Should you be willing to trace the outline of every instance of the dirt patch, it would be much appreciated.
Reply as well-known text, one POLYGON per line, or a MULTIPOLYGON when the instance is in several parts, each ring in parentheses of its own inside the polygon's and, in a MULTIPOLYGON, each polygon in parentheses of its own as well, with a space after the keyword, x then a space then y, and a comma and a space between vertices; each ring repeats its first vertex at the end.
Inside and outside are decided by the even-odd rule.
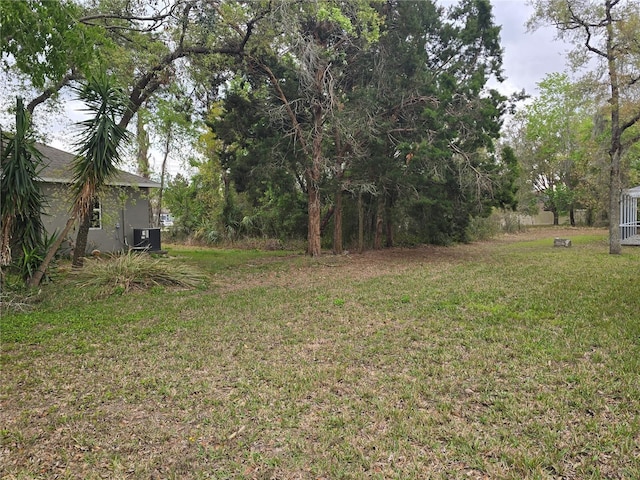
MULTIPOLYGON (((421 245, 412 248, 398 247, 366 251, 362 253, 348 252, 342 255, 325 254, 313 259, 309 258, 300 265, 287 268, 285 272, 279 270, 275 271, 251 273, 239 280, 236 274, 233 279, 225 278, 218 284, 220 291, 235 291, 246 288, 265 286, 292 287, 302 282, 310 286, 333 279, 337 282, 347 278, 367 279, 392 274, 399 274, 418 265, 452 264, 478 260, 486 257, 496 243, 511 243, 548 239, 551 246, 555 237, 570 238, 583 235, 605 235, 607 230, 601 229, 570 227, 539 227, 512 234, 504 234, 487 241, 449 246, 421 245), (310 274, 310 269, 321 269, 322 273, 310 274)), ((275 260, 266 260, 255 265, 274 262, 283 262, 281 257, 275 260)))

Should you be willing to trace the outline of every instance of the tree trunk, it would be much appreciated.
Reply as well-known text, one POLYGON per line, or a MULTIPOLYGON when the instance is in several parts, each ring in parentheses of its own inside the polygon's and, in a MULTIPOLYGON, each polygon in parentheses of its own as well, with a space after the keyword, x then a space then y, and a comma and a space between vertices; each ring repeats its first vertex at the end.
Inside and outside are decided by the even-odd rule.
POLYGON ((335 155, 335 177, 337 184, 335 195, 335 214, 333 238, 333 254, 343 254, 343 180, 346 161, 345 158, 346 149, 342 141, 340 131, 336 126, 333 131, 334 135, 334 141, 336 150, 335 155))
POLYGON ((574 227, 576 226, 575 215, 575 210, 573 206, 572 206, 569 211, 570 221, 571 226, 574 227))
POLYGON ((611 90, 611 143, 609 152, 610 160, 609 205, 609 254, 621 254, 620 214, 621 176, 620 167, 622 152, 620 118, 620 90, 616 60, 615 45, 616 41, 611 10, 612 6, 610 2, 606 2, 607 28, 607 52, 608 68, 611 90))
POLYGON ((333 215, 335 210, 335 206, 331 205, 321 220, 320 232, 321 236, 323 235, 329 222, 333 215))
POLYGON ((162 208, 163 192, 165 184, 165 180, 168 157, 172 138, 171 125, 169 128, 165 142, 165 146, 163 159, 161 167, 161 174, 160 181, 161 185, 158 194, 158 205, 157 222, 155 226, 161 226, 161 216, 162 208))
POLYGON ((76 268, 81 268, 83 265, 83 260, 86 253, 88 241, 88 235, 91 223, 92 211, 88 210, 80 222, 76 239, 72 263, 72 266, 76 268))
POLYGON ((320 176, 311 168, 306 171, 308 198, 308 248, 307 252, 310 256, 315 257, 321 255, 321 243, 320 226, 321 220, 320 195, 317 176, 320 176))
POLYGON ((388 249, 389 248, 393 247, 393 227, 392 222, 390 216, 388 216, 385 223, 386 241, 385 245, 388 249))
POLYGON ((385 213, 385 223, 386 243, 386 247, 389 248, 393 247, 394 240, 393 237, 392 209, 393 199, 390 195, 386 204, 385 213))
POLYGON ((587 207, 585 217, 585 222, 587 226, 592 227, 594 224, 594 209, 591 207, 587 207))
POLYGON ((357 200, 358 207, 358 252, 363 254, 364 248, 364 210, 362 196, 362 192, 358 192, 358 202, 357 200))
POLYGON ((554 226, 558 226, 559 224, 559 214, 557 210, 555 208, 553 211, 552 209, 553 217, 553 224, 554 226))
POLYGON ((320 183, 320 174, 322 162, 323 122, 323 111, 321 106, 318 102, 313 109, 313 134, 311 166, 305 170, 305 175, 307 183, 308 197, 308 254, 314 257, 321 255, 321 232, 320 228, 321 222, 320 183))
POLYGON ((139 110, 137 117, 136 127, 137 153, 137 173, 141 176, 148 179, 151 173, 148 153, 150 142, 148 132, 145 130, 144 125, 143 118, 139 110))
POLYGON ((11 215, 8 215, 2 218, 1 233, 2 237, 0 243, 0 266, 6 266, 10 265, 12 260, 11 241, 12 225, 15 220, 15 217, 11 215))
POLYGON ((383 216, 384 208, 384 196, 381 192, 378 198, 377 204, 376 219, 375 231, 374 244, 374 249, 378 250, 382 248, 383 221, 384 215, 383 216))
POLYGON ((73 216, 67 220, 65 227, 47 253, 44 259, 30 280, 28 286, 32 288, 39 286, 40 283, 49 265, 75 222, 76 218, 77 217, 73 216))
MULTIPOLYGON (((151 172, 149 161, 149 156, 148 152, 150 143, 148 132, 144 128, 143 117, 138 110, 136 126, 137 154, 137 173, 143 177, 149 179, 151 172)), ((151 226, 153 224, 154 218, 152 202, 148 201, 148 220, 151 226)))
POLYGON ((621 244, 620 219, 620 204, 621 188, 620 159, 621 153, 618 147, 611 155, 610 182, 609 205, 609 254, 621 254, 622 249, 621 244))
POLYGON ((342 210, 343 194, 341 185, 339 185, 336 191, 334 217, 333 246, 333 253, 338 255, 343 253, 343 243, 342 210))

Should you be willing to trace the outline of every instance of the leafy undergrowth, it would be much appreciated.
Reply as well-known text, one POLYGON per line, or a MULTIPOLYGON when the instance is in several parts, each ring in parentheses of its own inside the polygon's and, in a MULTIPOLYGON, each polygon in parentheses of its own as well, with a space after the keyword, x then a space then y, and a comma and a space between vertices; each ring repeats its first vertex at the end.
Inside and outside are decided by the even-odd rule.
MULTIPOLYGON (((309 479, 360 478, 623 479, 640 478, 640 287, 638 280, 640 249, 625 249, 622 256, 609 256, 602 235, 576 235, 571 249, 552 248, 553 234, 531 243, 525 235, 511 240, 445 248, 428 247, 304 261, 297 257, 277 259, 267 270, 254 258, 239 268, 239 278, 228 268, 205 290, 149 290, 102 298, 73 287, 46 296, 33 312, 3 315, 0 477, 5 478, 184 478, 309 479)), ((189 250, 182 250, 175 263, 188 260, 189 250)))

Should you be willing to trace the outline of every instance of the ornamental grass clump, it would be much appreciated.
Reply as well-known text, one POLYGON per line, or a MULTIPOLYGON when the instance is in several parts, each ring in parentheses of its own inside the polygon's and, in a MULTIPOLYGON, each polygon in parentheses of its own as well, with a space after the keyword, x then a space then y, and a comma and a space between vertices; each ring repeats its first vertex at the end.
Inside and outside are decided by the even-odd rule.
POLYGON ((85 267, 79 274, 83 277, 82 286, 111 286, 115 291, 126 292, 137 289, 147 289, 157 286, 169 286, 183 288, 196 288, 205 282, 206 276, 189 266, 166 258, 155 258, 145 253, 128 253, 110 255, 105 258, 99 257, 87 262, 85 267))

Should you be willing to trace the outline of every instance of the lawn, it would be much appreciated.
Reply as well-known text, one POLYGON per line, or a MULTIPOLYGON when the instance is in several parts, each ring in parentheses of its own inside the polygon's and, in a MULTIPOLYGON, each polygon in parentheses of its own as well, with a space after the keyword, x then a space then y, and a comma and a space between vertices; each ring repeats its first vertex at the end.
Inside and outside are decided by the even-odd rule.
POLYGON ((573 242, 572 248, 553 248, 554 230, 540 230, 481 243, 448 247, 425 247, 310 259, 298 254, 169 248, 172 262, 199 267, 208 281, 193 289, 156 286, 139 292, 80 285, 74 275, 65 273, 43 288, 30 312, 2 314, 2 380, 0 388, 0 477, 7 479, 204 479, 364 479, 640 479, 640 248, 625 247, 621 256, 609 256, 604 231, 562 230, 573 242))

